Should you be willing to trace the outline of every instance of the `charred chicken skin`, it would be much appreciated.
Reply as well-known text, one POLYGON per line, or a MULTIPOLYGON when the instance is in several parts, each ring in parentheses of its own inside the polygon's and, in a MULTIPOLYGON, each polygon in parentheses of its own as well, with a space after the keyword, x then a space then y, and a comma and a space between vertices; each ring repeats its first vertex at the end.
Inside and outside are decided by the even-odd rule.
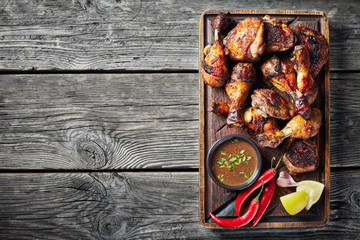
MULTIPOLYGON (((250 136, 255 136, 266 131, 269 132, 274 132, 279 130, 277 121, 273 118, 265 118, 257 109, 253 107, 249 107, 243 111, 239 114, 240 118, 240 122, 241 120, 248 127, 250 136)), ((229 114, 230 104, 225 102, 220 102, 213 99, 209 110, 217 115, 222 116, 226 116, 229 114)))
POLYGON ((227 59, 221 41, 219 40, 219 36, 220 32, 224 30, 229 24, 230 20, 227 16, 223 14, 219 14, 215 19, 212 24, 215 34, 215 40, 214 44, 210 47, 209 46, 205 48, 204 53, 206 55, 205 59, 201 62, 201 75, 205 83, 213 87, 222 87, 229 78, 229 73, 227 63, 227 59))
POLYGON ((297 89, 297 79, 295 70, 293 66, 289 63, 281 61, 278 57, 274 56, 269 59, 261 66, 261 70, 265 78, 264 80, 268 81, 281 91, 286 93, 292 100, 295 107, 295 111, 307 120, 310 116, 311 108, 307 98, 297 89))
POLYGON ((304 139, 315 136, 318 132, 321 125, 322 115, 321 111, 316 108, 312 108, 310 117, 307 121, 299 115, 296 116, 288 122, 284 128, 280 131, 272 133, 270 132, 266 132, 258 135, 256 138, 258 142, 261 146, 266 147, 275 148, 280 145, 285 138, 290 137, 304 139))
POLYGON ((225 85, 225 90, 227 94, 231 101, 230 112, 227 118, 227 122, 228 126, 235 126, 240 127, 244 124, 238 119, 241 119, 241 109, 248 95, 253 84, 256 80, 256 71, 253 63, 245 63, 239 62, 234 68, 230 79, 225 85))
POLYGON ((211 25, 215 33, 215 36, 219 36, 217 37, 220 38, 219 35, 223 34, 228 26, 230 25, 231 21, 231 20, 228 15, 229 14, 220 13, 213 21, 211 25))
POLYGON ((227 116, 229 114, 230 110, 230 104, 225 102, 215 101, 217 100, 212 100, 209 111, 213 112, 214 113, 219 116, 227 116))
POLYGON ((262 115, 259 113, 258 109, 257 109, 253 107, 248 107, 244 112, 244 121, 249 130, 249 134, 254 137, 255 136, 261 133, 266 132, 274 132, 279 131, 278 124, 275 118, 266 118, 262 115))
POLYGON ((329 46, 327 41, 324 36, 320 33, 314 30, 308 28, 302 27, 298 27, 295 33, 298 39, 299 44, 304 46, 308 49, 310 57, 310 73, 312 77, 317 76, 321 69, 324 64, 328 61, 329 57, 329 46))
POLYGON ((283 161, 288 169, 290 174, 294 174, 312 171, 316 169, 319 164, 319 159, 317 150, 316 143, 308 139, 307 140, 297 139, 289 139, 286 144, 285 149, 287 149, 286 153, 284 154, 283 161))
POLYGON ((254 62, 258 61, 260 57, 263 53, 265 49, 265 44, 263 38, 264 28, 264 24, 262 19, 254 17, 248 17, 238 23, 236 27, 230 31, 224 39, 225 50, 229 53, 230 58, 236 61, 243 61, 254 62))
POLYGON ((266 47, 265 51, 268 53, 278 52, 281 51, 285 51, 294 46, 297 40, 296 36, 290 28, 278 18, 273 18, 267 15, 263 18, 264 22, 264 25, 265 29, 264 34, 264 39, 266 43, 266 47))
POLYGON ((252 106, 258 109, 263 112, 265 117, 269 116, 272 117, 284 120, 290 119, 294 117, 296 113, 292 104, 287 102, 284 98, 279 95, 276 91, 268 89, 256 89, 251 96, 252 106))
POLYGON ((292 55, 291 62, 292 62, 297 73, 297 88, 307 99, 310 105, 317 97, 318 88, 314 80, 309 71, 310 69, 310 62, 309 53, 306 47, 302 45, 299 45, 294 48, 292 55))

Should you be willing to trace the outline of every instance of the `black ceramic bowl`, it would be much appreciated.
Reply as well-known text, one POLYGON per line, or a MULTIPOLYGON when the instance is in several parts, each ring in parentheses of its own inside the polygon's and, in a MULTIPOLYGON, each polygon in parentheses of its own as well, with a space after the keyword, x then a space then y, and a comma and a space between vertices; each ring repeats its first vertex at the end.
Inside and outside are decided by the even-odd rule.
POLYGON ((216 141, 212 146, 207 156, 206 163, 206 168, 208 173, 214 182, 220 186, 229 190, 240 190, 244 189, 248 187, 253 183, 255 182, 259 175, 262 168, 262 159, 261 154, 257 146, 248 138, 241 135, 233 134, 235 135, 231 135, 225 136, 216 141), (245 182, 240 185, 236 186, 229 186, 222 183, 214 176, 212 171, 211 168, 211 161, 217 149, 222 143, 232 139, 235 139, 233 138, 241 139, 249 143, 254 149, 257 155, 258 162, 255 170, 251 177, 245 182))

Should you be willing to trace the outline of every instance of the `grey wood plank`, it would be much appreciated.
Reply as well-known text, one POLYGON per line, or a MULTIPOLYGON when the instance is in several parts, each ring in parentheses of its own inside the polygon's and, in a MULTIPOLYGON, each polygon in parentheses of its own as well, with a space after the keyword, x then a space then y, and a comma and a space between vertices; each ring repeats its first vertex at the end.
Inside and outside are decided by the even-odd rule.
POLYGON ((331 210, 329 223, 324 227, 281 229, 264 229, 212 230, 203 228, 200 224, 198 217, 198 173, 145 173, 102 173, 98 172, 88 173, 16 173, 0 174, 1 193, 0 197, 0 239, 32 239, 36 238, 55 239, 202 239, 231 239, 245 237, 249 239, 283 239, 287 238, 304 239, 357 239, 360 233, 360 227, 359 202, 360 190, 358 186, 360 182, 359 169, 350 171, 333 171, 331 177, 331 210))
POLYGON ((196 74, 54 74, 38 75, 0 75, 0 169, 111 169, 124 168, 128 169, 143 168, 198 168, 198 91, 196 74))
POLYGON ((314 1, 310 0, 298 1, 284 1, 280 2, 268 0, 262 2, 246 0, 239 2, 225 1, 156 1, 128 0, 120 1, 98 0, 82 0, 66 2, 60 1, 42 1, 0 0, 0 69, 7 70, 137 70, 196 70, 198 66, 198 23, 201 13, 207 9, 264 9, 313 10, 324 11, 329 16, 330 30, 330 69, 335 70, 360 70, 360 64, 358 60, 359 50, 359 37, 360 8, 357 0, 348 0, 344 1, 330 0, 314 1))
MULTIPOLYGON (((198 168, 198 74, 48 74, 46 75, 0 75, 0 169, 83 169, 194 168, 198 168)), ((360 167, 358 157, 360 153, 359 110, 360 100, 357 95, 360 88, 360 73, 331 73, 331 167, 360 167)))

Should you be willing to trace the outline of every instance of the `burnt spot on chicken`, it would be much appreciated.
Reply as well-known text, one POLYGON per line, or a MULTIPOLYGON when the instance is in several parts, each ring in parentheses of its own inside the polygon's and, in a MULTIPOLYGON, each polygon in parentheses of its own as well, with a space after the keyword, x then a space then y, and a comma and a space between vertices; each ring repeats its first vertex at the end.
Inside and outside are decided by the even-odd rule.
POLYGON ((264 29, 265 27, 264 36, 264 40, 266 43, 266 52, 269 53, 277 52, 281 51, 285 51, 294 46, 297 40, 297 39, 292 30, 284 23, 278 18, 273 18, 267 15, 263 18, 264 22, 264 29))
POLYGON ((308 49, 310 57, 310 73, 312 77, 317 76, 321 69, 324 64, 328 61, 329 57, 329 46, 327 41, 323 35, 319 32, 308 28, 302 27, 298 27, 295 33, 297 36, 300 45, 304 45, 308 49))
POLYGON ((310 171, 314 171, 319 165, 319 159, 315 142, 308 139, 307 140, 295 139, 289 139, 285 147, 287 151, 284 156, 283 161, 291 174, 301 173, 310 171))
POLYGON ((214 113, 219 116, 227 116, 229 114, 230 110, 230 104, 225 102, 221 102, 219 101, 213 100, 210 105, 209 111, 214 113))

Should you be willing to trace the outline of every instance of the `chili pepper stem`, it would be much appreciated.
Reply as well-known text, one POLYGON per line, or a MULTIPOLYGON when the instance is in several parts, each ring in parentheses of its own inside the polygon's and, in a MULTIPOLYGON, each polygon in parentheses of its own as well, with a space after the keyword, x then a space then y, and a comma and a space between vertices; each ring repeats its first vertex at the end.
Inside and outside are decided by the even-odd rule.
POLYGON ((276 173, 277 167, 278 169, 279 164, 282 160, 282 159, 285 154, 284 154, 279 158, 278 162, 274 168, 272 168, 272 163, 275 158, 275 157, 272 158, 271 163, 271 167, 276 173))
POLYGON ((254 199, 255 201, 259 202, 259 199, 264 188, 264 181, 262 181, 262 185, 261 189, 259 193, 254 199))

